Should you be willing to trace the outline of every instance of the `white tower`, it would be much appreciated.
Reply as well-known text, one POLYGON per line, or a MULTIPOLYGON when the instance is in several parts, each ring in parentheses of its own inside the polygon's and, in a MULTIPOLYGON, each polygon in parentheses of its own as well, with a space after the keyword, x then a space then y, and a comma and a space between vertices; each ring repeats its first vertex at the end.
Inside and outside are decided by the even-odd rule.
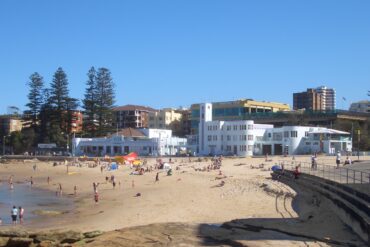
POLYGON ((208 122, 212 121, 212 104, 210 103, 202 103, 204 104, 200 104, 200 118, 198 135, 199 137, 199 153, 204 154, 205 147, 204 146, 205 141, 204 141, 206 137, 205 137, 204 133, 206 122, 208 122))

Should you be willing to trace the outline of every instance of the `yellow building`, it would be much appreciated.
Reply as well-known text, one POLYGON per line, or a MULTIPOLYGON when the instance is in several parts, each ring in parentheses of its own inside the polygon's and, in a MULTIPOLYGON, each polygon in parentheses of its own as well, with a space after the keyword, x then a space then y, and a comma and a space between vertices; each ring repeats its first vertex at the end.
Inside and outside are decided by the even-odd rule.
POLYGON ((177 124, 180 127, 182 116, 182 114, 171 108, 165 108, 158 111, 152 112, 149 113, 149 128, 160 129, 172 129, 175 133, 176 129, 177 124))

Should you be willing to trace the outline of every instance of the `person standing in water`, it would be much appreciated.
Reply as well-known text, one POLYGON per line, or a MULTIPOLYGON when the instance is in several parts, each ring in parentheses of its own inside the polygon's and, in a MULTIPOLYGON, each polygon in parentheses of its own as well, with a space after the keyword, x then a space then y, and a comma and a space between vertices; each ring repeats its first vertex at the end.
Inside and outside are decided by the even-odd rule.
POLYGON ((17 222, 18 210, 16 206, 13 206, 12 210, 11 211, 11 216, 13 225, 16 225, 17 222))
POLYGON ((20 224, 23 224, 24 214, 24 208, 23 208, 20 206, 18 211, 19 215, 19 220, 20 224))

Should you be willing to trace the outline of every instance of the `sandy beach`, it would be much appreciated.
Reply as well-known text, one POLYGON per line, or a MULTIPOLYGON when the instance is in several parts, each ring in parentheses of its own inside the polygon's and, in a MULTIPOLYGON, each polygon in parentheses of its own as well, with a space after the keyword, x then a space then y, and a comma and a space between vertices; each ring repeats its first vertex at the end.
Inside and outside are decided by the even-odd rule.
MULTIPOLYGON (((73 210, 61 215, 57 214, 25 226, 16 226, 28 230, 48 230, 52 229, 90 231, 96 230, 109 231, 118 229, 164 223, 208 224, 217 225, 237 219, 296 219, 299 215, 311 210, 309 203, 305 206, 299 205, 292 202, 298 193, 285 185, 271 179, 270 168, 280 160, 291 161, 292 157, 280 157, 270 157, 266 163, 265 158, 224 158, 221 169, 223 175, 219 175, 219 170, 203 171, 198 171, 212 163, 209 159, 198 163, 197 158, 191 158, 191 162, 186 158, 172 158, 173 175, 168 177, 164 171, 147 172, 142 175, 129 175, 132 171, 129 166, 121 166, 118 170, 101 172, 100 167, 90 168, 85 164, 81 167, 69 166, 68 173, 65 164, 53 167, 53 162, 41 162, 37 160, 27 161, 11 161, 0 165, 0 178, 2 182, 1 186, 7 186, 8 177, 13 175, 16 189, 17 183, 28 182, 32 175, 34 183, 33 187, 56 192, 60 183, 64 189, 62 197, 71 198, 74 202, 73 210), (94 204, 93 182, 99 183, 99 204, 94 204), (112 175, 115 177, 116 187, 104 179, 112 175), (155 182, 156 172, 159 172, 159 181, 155 182), (74 186, 77 186, 77 195, 74 195, 74 186), (46 182, 50 176, 50 185, 46 182), (36 172, 32 169, 37 164, 36 172), (263 164, 263 168, 258 167, 263 164)), ((348 234, 335 216, 325 212, 331 221, 326 224, 336 223, 330 231, 339 235, 348 234)), ((335 166, 335 157, 319 156, 318 162, 335 166)), ((310 156, 300 156, 294 158, 298 161, 310 162, 310 156)), ((156 159, 147 159, 147 165, 154 167, 156 159)), ((315 230, 311 224, 307 231, 315 230)), ((360 157, 368 161, 370 157, 360 157)), ((1 228, 12 228, 7 225, 1 228)))

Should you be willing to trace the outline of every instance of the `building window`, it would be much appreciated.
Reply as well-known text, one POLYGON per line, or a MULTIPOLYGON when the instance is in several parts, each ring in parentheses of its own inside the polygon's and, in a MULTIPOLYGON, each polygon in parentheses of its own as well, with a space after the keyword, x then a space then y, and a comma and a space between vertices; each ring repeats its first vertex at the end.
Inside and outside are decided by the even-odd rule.
POLYGON ((227 151, 231 151, 231 146, 228 145, 226 148, 227 151))
POLYGON ((309 142, 304 143, 307 145, 311 145, 311 143, 309 142))
POLYGON ((223 135, 221 135, 221 141, 223 141, 224 137, 223 139, 223 135))
POLYGON ((231 136, 229 135, 227 135, 227 141, 231 141, 231 136))
POLYGON ((268 133, 268 138, 271 138, 271 133, 268 133))
POLYGON ((289 138, 289 131, 284 131, 284 138, 289 138))
POLYGON ((291 131, 291 136, 292 138, 296 138, 297 136, 297 131, 291 131))
POLYGON ((248 151, 253 151, 253 145, 248 145, 248 151))
POLYGON ((253 135, 248 135, 248 141, 253 141, 253 135))
POLYGON ((208 141, 211 141, 212 140, 212 136, 210 134, 208 137, 208 141))
POLYGON ((217 141, 217 135, 214 135, 213 137, 213 141, 217 141))
POLYGON ((319 145, 318 142, 314 142, 313 145, 319 145))
POLYGON ((227 131, 230 131, 231 130, 231 126, 227 126, 227 131))
POLYGON ((236 131, 238 126, 236 125, 234 125, 233 128, 234 131, 236 131))
POLYGON ((248 130, 252 130, 253 129, 253 125, 248 125, 248 130))
POLYGON ((305 137, 308 137, 308 131, 305 132, 305 137))

